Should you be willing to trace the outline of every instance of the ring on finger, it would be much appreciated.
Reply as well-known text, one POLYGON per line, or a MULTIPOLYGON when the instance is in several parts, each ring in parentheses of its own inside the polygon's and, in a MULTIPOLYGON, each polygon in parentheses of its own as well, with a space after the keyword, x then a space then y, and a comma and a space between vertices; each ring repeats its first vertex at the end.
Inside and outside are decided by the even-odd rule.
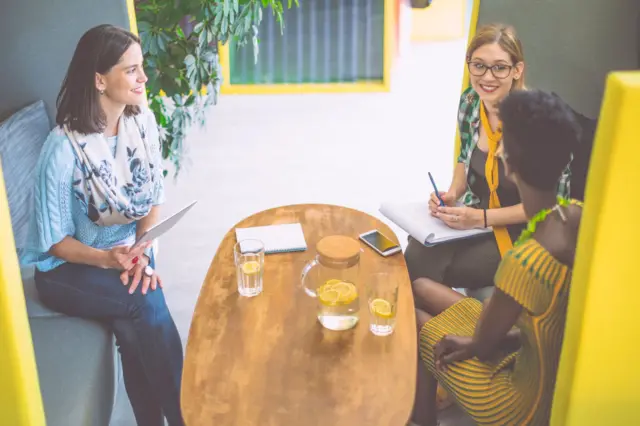
POLYGON ((152 267, 148 265, 144 268, 144 274, 148 277, 152 277, 154 273, 154 271, 152 267))

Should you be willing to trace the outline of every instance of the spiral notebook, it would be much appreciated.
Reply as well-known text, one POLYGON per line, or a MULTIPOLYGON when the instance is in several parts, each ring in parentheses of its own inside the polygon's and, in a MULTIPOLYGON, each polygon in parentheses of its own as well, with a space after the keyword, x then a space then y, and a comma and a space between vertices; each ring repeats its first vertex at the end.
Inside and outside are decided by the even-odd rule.
POLYGON ((305 251, 307 246, 300 222, 291 224, 282 224, 244 228, 235 228, 236 237, 237 241, 249 239, 257 239, 262 241, 264 245, 266 254, 305 251))

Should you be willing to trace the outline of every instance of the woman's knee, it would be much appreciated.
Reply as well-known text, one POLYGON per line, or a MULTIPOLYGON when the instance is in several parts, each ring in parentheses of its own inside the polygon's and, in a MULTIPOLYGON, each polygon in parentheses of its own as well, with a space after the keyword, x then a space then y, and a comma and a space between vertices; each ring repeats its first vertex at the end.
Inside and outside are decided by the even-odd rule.
POLYGON ((414 297, 414 304, 430 315, 434 316, 439 314, 443 311, 464 298, 461 294, 452 289, 447 286, 427 278, 419 278, 412 282, 412 289, 414 297))
POLYGON ((138 291, 134 292, 133 308, 131 312, 133 320, 143 321, 146 325, 155 326, 172 321, 172 319, 162 291, 159 287, 158 289, 147 292, 147 294, 143 294, 138 291))
POLYGON ((427 302, 429 298, 429 293, 439 284, 434 281, 428 278, 419 278, 412 281, 412 292, 417 305, 417 301, 423 302, 427 302))

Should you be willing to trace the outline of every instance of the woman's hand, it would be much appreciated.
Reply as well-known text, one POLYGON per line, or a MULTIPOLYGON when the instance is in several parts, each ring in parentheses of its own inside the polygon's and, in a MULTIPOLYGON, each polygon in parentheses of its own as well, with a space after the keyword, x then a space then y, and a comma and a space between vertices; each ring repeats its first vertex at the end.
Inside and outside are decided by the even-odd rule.
MULTIPOLYGON (((446 206, 455 206, 456 201, 455 194, 450 191, 446 192, 438 192, 438 193, 442 199, 446 206)), ((440 207, 440 201, 437 196, 435 192, 431 192, 429 203, 429 208, 433 216, 437 211, 438 207, 440 207)))
POLYGON ((459 361, 463 361, 471 358, 474 356, 472 352, 472 337, 464 336, 446 335, 436 344, 434 349, 435 363, 436 368, 441 371, 446 371, 446 365, 459 361))
POLYGON ((158 286, 162 289, 162 281, 154 269, 151 276, 145 275, 145 269, 149 264, 149 259, 144 255, 139 258, 142 259, 129 270, 123 271, 120 276, 123 285, 130 285, 129 292, 132 295, 141 283, 141 291, 144 296, 147 293, 149 289, 155 290, 158 286))
POLYGON ((464 206, 462 207, 437 207, 434 216, 440 219, 448 226, 454 229, 465 230, 484 227, 484 221, 483 210, 464 206))
POLYGON ((127 271, 133 268, 140 259, 143 254, 145 249, 149 247, 152 243, 150 242, 134 248, 127 246, 121 246, 115 247, 109 250, 105 251, 106 258, 104 262, 104 268, 109 269, 114 269, 122 271, 127 271))

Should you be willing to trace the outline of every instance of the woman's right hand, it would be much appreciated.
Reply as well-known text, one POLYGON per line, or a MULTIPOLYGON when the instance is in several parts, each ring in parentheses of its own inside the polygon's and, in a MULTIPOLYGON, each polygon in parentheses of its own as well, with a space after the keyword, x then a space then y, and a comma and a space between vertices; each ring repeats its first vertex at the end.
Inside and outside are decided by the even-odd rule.
POLYGON ((104 252, 106 253, 105 267, 107 269, 115 269, 121 271, 127 271, 134 267, 137 262, 133 259, 138 259, 144 252, 144 250, 152 243, 149 243, 133 248, 129 246, 118 246, 104 252))
MULTIPOLYGON (((456 200, 454 194, 451 192, 444 192, 440 191, 439 194, 446 206, 450 207, 455 206, 456 200)), ((437 196, 435 192, 432 192, 430 197, 429 204, 429 208, 433 217, 437 213, 437 209, 440 205, 440 201, 437 196)))

